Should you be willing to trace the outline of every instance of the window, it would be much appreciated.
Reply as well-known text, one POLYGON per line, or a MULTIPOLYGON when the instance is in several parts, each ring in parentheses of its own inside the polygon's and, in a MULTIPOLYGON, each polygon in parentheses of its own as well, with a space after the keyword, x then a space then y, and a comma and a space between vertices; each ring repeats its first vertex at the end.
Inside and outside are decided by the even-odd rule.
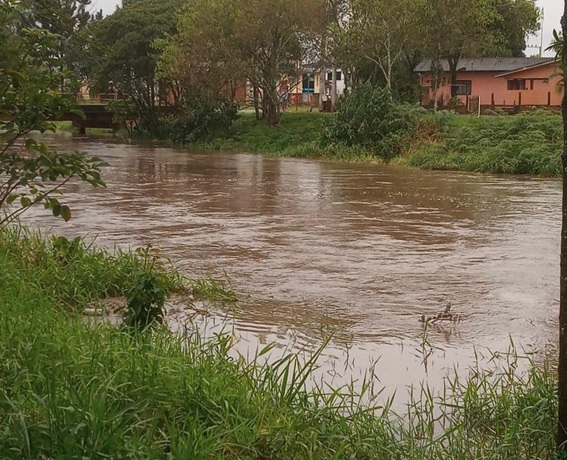
POLYGON ((527 89, 526 84, 526 80, 520 79, 517 79, 513 80, 508 80, 507 83, 507 89, 510 90, 523 90, 527 89))
POLYGON ((302 88, 303 92, 313 93, 315 88, 315 82, 314 75, 312 74, 303 74, 302 88))
MULTIPOLYGON (((337 81, 341 81, 342 79, 342 72, 340 71, 336 71, 336 77, 337 81)), ((326 78, 328 81, 332 81, 332 72, 327 72, 327 74, 326 78)))
POLYGON ((472 93, 472 81, 468 80, 464 81, 457 81, 456 83, 456 87, 457 89, 456 94, 460 96, 470 96, 472 93))

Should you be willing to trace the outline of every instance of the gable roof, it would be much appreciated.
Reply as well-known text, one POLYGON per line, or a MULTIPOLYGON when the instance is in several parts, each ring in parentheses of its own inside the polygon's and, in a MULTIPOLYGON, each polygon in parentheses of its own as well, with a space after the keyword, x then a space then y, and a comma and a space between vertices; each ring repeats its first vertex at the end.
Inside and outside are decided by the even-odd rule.
MULTIPOLYGON (((458 67, 459 71, 480 72, 512 72, 524 69, 547 64, 556 60, 552 57, 535 58, 531 57, 527 58, 523 58, 464 58, 459 61, 458 67)), ((429 72, 431 69, 431 59, 424 59, 414 69, 415 72, 429 72)), ((441 63, 444 73, 449 71, 448 60, 442 60, 441 63)))

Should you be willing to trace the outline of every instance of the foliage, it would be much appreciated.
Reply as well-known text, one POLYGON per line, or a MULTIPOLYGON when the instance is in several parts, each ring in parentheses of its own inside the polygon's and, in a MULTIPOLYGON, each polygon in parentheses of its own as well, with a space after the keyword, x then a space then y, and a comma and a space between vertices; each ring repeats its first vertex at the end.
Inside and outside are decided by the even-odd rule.
POLYGON ((394 71, 396 63, 401 60, 410 41, 411 33, 415 28, 417 19, 416 9, 417 3, 411 0, 352 0, 350 7, 350 20, 344 25, 342 45, 344 56, 342 60, 350 63, 349 68, 357 68, 360 60, 367 60, 379 69, 384 79, 386 87, 392 95, 394 71), (400 14, 401 10, 405 14, 400 14))
POLYGON ((418 33, 419 46, 424 56, 431 61, 434 108, 437 109, 437 90, 441 84, 443 72, 441 62, 444 58, 448 62, 452 96, 456 96, 456 82, 459 60, 463 57, 506 55, 510 54, 517 55, 525 49, 525 36, 538 30, 540 15, 539 10, 533 1, 527 0, 470 0, 465 3, 455 0, 424 0, 422 8, 419 9, 418 33))
POLYGON ((323 138, 323 143, 342 143, 348 146, 361 146, 373 150, 379 158, 388 160, 403 152, 410 140, 417 127, 419 119, 427 113, 424 109, 409 105, 394 103, 388 89, 375 88, 368 84, 364 84, 357 87, 348 98, 338 103, 336 116, 328 120, 323 138))
POLYGON ((196 95, 178 110, 178 115, 174 117, 170 122, 170 132, 169 136, 172 141, 179 144, 185 144, 199 142, 207 142, 211 140, 215 134, 221 133, 229 131, 233 123, 238 118, 238 104, 222 97, 209 97, 196 95))
POLYGON ((55 126, 52 121, 66 112, 73 111, 74 102, 69 96, 58 93, 60 81, 69 76, 59 68, 56 52, 59 41, 58 37, 43 29, 31 27, 21 29, 18 35, 13 34, 25 18, 26 12, 20 4, 2 3, 0 7, 0 40, 3 44, 0 51, 0 210, 4 212, 0 217, 0 229, 33 205, 40 204, 65 220, 70 218, 70 209, 53 196, 67 183, 76 177, 95 186, 103 186, 100 171, 104 163, 97 157, 88 158, 78 153, 57 153, 44 144, 28 137, 32 131, 55 131, 55 126))
POLYGON ((177 26, 179 32, 171 36, 161 44, 163 60, 161 64, 162 71, 172 79, 183 82, 181 86, 202 88, 204 80, 215 95, 231 82, 249 80, 262 96, 262 108, 270 125, 278 125, 281 116, 280 85, 288 80, 288 91, 290 80, 297 80, 299 71, 298 64, 306 61, 311 37, 318 30, 325 4, 320 0, 201 0, 188 3, 179 16, 177 26))
POLYGON ((128 99, 135 105, 138 122, 138 129, 146 131, 154 137, 159 126, 159 110, 167 101, 168 82, 156 76, 156 64, 159 53, 154 46, 154 42, 175 30, 175 14, 180 0, 138 0, 118 9, 111 15, 91 25, 89 32, 92 43, 88 50, 88 70, 91 84, 95 91, 104 93, 115 92, 128 99))
POLYGON ((192 292, 196 298, 209 300, 219 302, 236 302, 238 299, 236 293, 224 282, 215 280, 211 278, 195 280, 190 282, 192 292))
POLYGON ((135 122, 136 116, 136 106, 132 101, 124 99, 116 99, 108 102, 106 108, 107 111, 111 112, 112 116, 112 122, 117 125, 126 129, 129 135, 132 136, 137 125, 135 122))
POLYGON ((250 114, 243 114, 234 124, 231 131, 216 136, 206 145, 218 150, 235 150, 268 154, 282 154, 286 149, 300 146, 312 142, 317 142, 323 130, 324 121, 330 116, 326 114, 295 112, 291 111, 283 114, 280 124, 274 129, 265 123, 257 120, 250 114))
POLYGON ((484 116, 480 117, 466 116, 455 117, 438 141, 419 144, 404 157, 399 160, 401 163, 427 169, 442 169, 514 174, 526 174, 548 176, 556 176, 561 174, 561 148, 563 140, 561 117, 557 114, 540 110, 511 116, 507 115, 484 116))
MULTIPOLYGON (((23 0, 22 3, 25 10, 26 21, 21 25, 25 27, 39 28, 58 37, 58 45, 51 50, 52 54, 58 61, 60 67, 72 72, 74 78, 83 80, 86 76, 84 66, 84 50, 88 43, 88 39, 83 32, 88 24, 92 21, 99 20, 102 16, 102 10, 93 14, 93 9, 97 4, 92 5, 92 0, 23 0)), ((67 86, 69 80, 61 79, 61 91, 74 89, 67 86)))
POLYGON ((157 257, 155 252, 145 253, 146 249, 136 252, 123 251, 117 248, 113 253, 96 248, 79 237, 70 240, 61 236, 53 236, 47 240, 38 234, 32 233, 20 226, 0 230, 0 252, 13 260, 15 268, 34 276, 34 285, 43 291, 48 292, 51 299, 58 305, 62 305, 68 309, 81 308, 100 298, 111 297, 129 296, 143 273, 150 273, 164 292, 183 291, 185 283, 173 268, 157 257))
POLYGON ((123 323, 128 327, 142 331, 158 324, 162 324, 163 318, 165 301, 171 292, 167 285, 160 278, 160 273, 167 273, 162 262, 159 258, 159 253, 149 246, 135 251, 142 263, 133 274, 133 284, 128 294, 127 301, 127 308, 128 312, 123 323))
MULTIPOLYGON (((351 386, 339 388, 308 386, 322 349, 305 358, 291 354, 277 360, 270 358, 271 345, 266 346, 248 360, 231 353, 232 336, 218 334, 206 341, 190 324, 186 335, 176 336, 161 328, 150 334, 130 334, 107 324, 86 324, 83 317, 66 314, 53 306, 58 304, 58 283, 37 282, 49 272, 42 267, 43 258, 29 259, 30 251, 11 251, 11 244, 0 244, 0 451, 6 460, 45 458, 260 459, 335 459, 350 458, 390 460, 452 460, 532 458, 552 460, 554 447, 553 430, 556 408, 555 380, 546 366, 533 363, 527 373, 518 372, 523 358, 507 353, 502 360, 495 356, 490 369, 472 368, 469 378, 450 378, 437 396, 428 388, 415 389, 404 414, 394 413, 391 399, 372 400, 369 392, 377 377, 368 374, 363 394, 355 393, 351 386)), ((87 291, 86 297, 96 297, 102 291, 89 289, 89 276, 67 279, 68 290, 87 291)), ((113 269, 97 274, 95 286, 115 284, 113 269)), ((88 258, 74 272, 89 271, 88 258)), ((1 241, 6 241, 6 233, 0 233, 1 241)), ((58 251, 68 244, 58 243, 58 251)))

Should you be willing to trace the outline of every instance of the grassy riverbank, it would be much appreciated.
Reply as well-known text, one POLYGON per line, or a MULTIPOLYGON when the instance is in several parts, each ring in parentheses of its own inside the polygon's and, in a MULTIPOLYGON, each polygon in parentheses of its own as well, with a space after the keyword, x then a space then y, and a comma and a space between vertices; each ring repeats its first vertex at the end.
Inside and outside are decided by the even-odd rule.
POLYGON ((309 376, 315 361, 304 362, 292 355, 268 366, 228 357, 231 338, 223 335, 204 342, 196 332, 177 338, 164 329, 140 334, 107 325, 87 325, 79 311, 94 300, 116 295, 129 295, 136 286, 136 276, 152 267, 161 287, 169 291, 183 289, 183 280, 172 270, 158 262, 147 264, 153 253, 146 251, 112 254, 65 239, 53 239, 48 242, 23 232, 0 232, 0 459, 73 458, 221 459, 378 459, 383 460, 552 458, 555 415, 555 381, 544 367, 534 368, 522 379, 514 374, 514 361, 496 373, 474 369, 468 381, 449 381, 438 399, 427 389, 418 390, 403 416, 393 414, 388 405, 366 410, 348 388, 305 390, 303 383, 309 376))
MULTIPOLYGON (((513 115, 485 115, 481 117, 462 115, 442 114, 443 122, 433 129, 429 119, 424 129, 417 128, 410 138, 400 140, 403 144, 403 153, 393 158, 394 163, 425 169, 450 170, 490 173, 525 174, 547 176, 557 176, 561 173, 560 156, 562 141, 562 127, 560 114, 540 110, 513 115)), ((217 136, 206 147, 221 150, 240 151, 292 157, 317 158, 357 161, 381 161, 380 156, 372 147, 330 143, 323 140, 326 123, 334 116, 329 114, 293 112, 283 113, 280 126, 271 128, 262 120, 257 122, 251 114, 243 115, 235 124, 230 135, 217 136)))
POLYGON ((561 174, 561 154, 563 138, 563 128, 560 114, 541 110, 513 115, 453 116, 446 129, 442 130, 435 139, 426 139, 419 142, 403 156, 396 159, 398 163, 425 169, 454 170, 489 173, 524 174, 547 176, 557 176, 561 174))

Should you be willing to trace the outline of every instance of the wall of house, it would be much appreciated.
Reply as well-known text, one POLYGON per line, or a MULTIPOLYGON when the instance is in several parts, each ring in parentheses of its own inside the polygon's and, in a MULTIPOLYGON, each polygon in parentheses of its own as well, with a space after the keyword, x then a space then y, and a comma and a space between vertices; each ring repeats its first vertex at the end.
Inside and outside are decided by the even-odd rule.
MULTIPOLYGON (((471 81, 471 97, 480 97, 480 105, 512 106, 516 105, 527 106, 535 105, 548 106, 560 106, 563 93, 557 90, 560 79, 558 75, 553 76, 556 66, 552 63, 549 65, 497 77, 502 72, 459 72, 456 80, 471 81), (508 79, 526 79, 526 90, 508 90, 508 79), (538 79, 533 81, 533 89, 531 79, 538 79), (547 82, 540 80, 546 78, 547 82)), ((431 88, 431 76, 423 74, 420 78, 420 83, 422 87, 422 102, 426 105, 430 103, 433 97, 433 92, 431 88)), ((451 95, 448 75, 445 73, 442 85, 439 89, 437 97, 441 105, 446 105, 450 101, 451 95)), ((459 103, 467 106, 467 96, 458 96, 459 103)))

